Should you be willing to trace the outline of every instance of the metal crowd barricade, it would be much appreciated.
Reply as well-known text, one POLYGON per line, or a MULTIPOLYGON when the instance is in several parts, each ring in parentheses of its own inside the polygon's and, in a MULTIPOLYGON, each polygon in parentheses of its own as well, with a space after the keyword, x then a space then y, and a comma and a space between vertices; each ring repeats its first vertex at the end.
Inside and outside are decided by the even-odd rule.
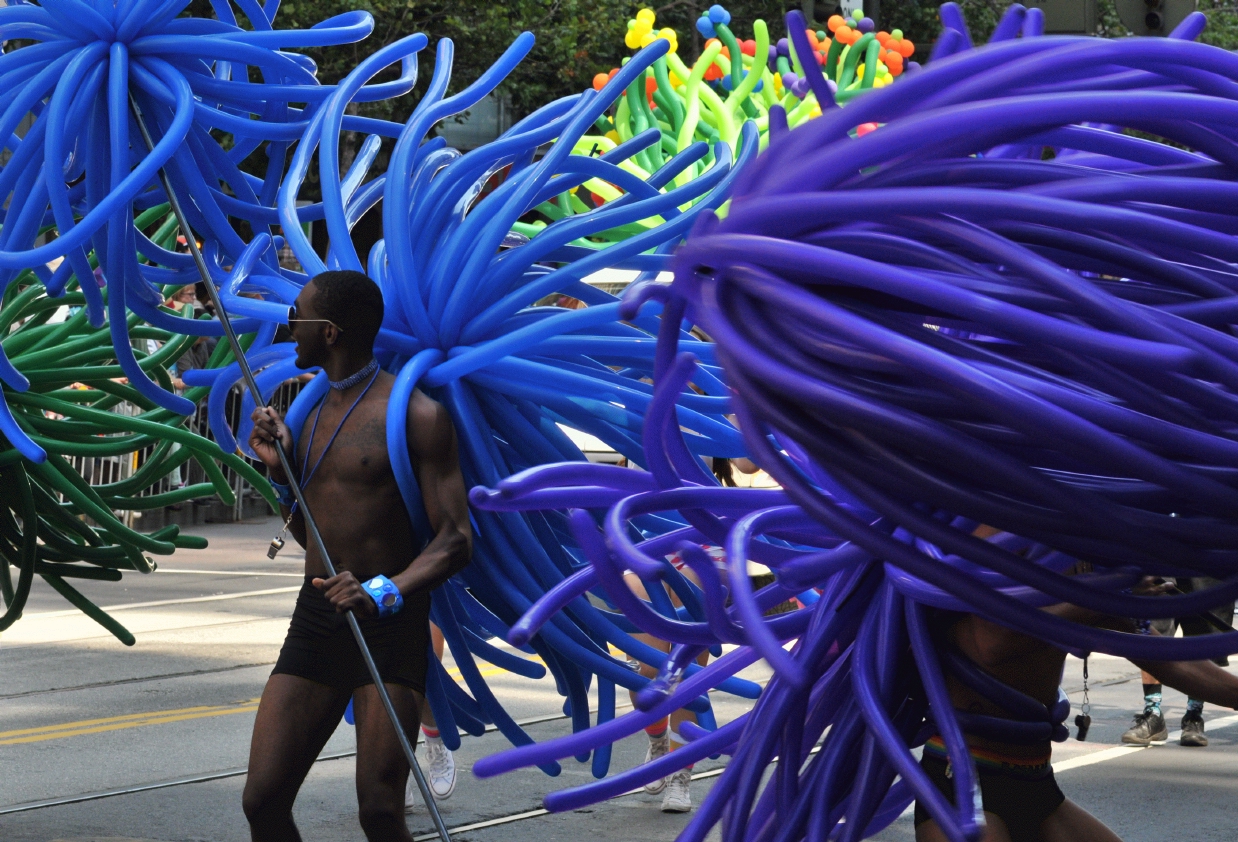
MULTIPOLYGON (((141 466, 154 450, 153 445, 139 451, 121 456, 93 457, 72 456, 70 462, 86 481, 92 485, 116 483, 130 477, 141 466)), ((171 491, 181 487, 206 481, 205 472, 196 460, 191 460, 173 470, 137 496, 150 496, 171 491)), ((226 466, 220 467, 236 498, 228 517, 234 521, 242 519, 246 502, 261 496, 238 473, 226 466)), ((284 414, 304 385, 301 380, 293 379, 279 385, 271 404, 284 414)), ((199 403, 195 413, 186 420, 185 428, 211 440, 215 440, 208 424, 206 399, 199 403)), ((238 385, 230 391, 225 404, 225 414, 232 429, 239 430, 242 406, 242 387, 238 385)), ((138 415, 141 409, 130 403, 122 402, 110 411, 126 415, 138 415)), ((118 513, 118 517, 132 527, 139 512, 127 510, 118 513)), ((259 461, 249 460, 259 472, 265 473, 265 467, 259 461)))

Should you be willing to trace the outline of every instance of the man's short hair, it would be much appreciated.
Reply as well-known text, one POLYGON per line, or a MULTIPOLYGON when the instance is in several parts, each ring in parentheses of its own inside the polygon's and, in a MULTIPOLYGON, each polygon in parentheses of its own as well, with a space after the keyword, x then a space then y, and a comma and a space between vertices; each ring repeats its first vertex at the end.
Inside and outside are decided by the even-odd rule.
POLYGON ((343 340, 351 347, 371 347, 382 323, 384 311, 384 304, 380 287, 364 273, 351 270, 324 271, 313 278, 315 289, 314 306, 320 317, 332 321, 342 330, 343 340))

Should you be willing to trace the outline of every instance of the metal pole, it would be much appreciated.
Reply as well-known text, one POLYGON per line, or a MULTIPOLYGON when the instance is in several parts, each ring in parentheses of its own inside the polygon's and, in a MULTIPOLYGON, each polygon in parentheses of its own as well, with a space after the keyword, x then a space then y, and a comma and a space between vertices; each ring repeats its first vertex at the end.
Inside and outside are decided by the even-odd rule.
MULTIPOLYGON (((266 406, 228 315, 223 305, 165 169, 160 167, 159 175, 170 205, 177 219, 203 283, 211 300, 228 342, 240 367, 243 378, 254 399, 255 406, 266 406)), ((391 722, 416 783, 442 842, 450 842, 449 835, 415 755, 414 750, 400 722, 354 613, 349 611, 346 618, 384 708, 391 722)), ((276 451, 305 523, 308 534, 331 577, 337 574, 292 467, 291 462, 280 441, 275 439, 276 451)), ((130 92, 129 100, 137 125, 148 150, 153 152, 155 146, 136 101, 130 92)))

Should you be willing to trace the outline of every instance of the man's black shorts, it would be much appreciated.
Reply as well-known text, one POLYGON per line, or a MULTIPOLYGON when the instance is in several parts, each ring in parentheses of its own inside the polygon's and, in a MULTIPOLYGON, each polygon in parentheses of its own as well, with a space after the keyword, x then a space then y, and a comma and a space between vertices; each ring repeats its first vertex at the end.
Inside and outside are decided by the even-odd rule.
MULTIPOLYGON (((345 615, 338 612, 307 577, 298 595, 287 636, 272 674, 290 674, 339 689, 350 691, 373 682, 350 630, 345 615)), ((358 618, 363 634, 384 682, 402 685, 424 694, 429 650, 429 593, 423 593, 406 600, 400 613, 386 618, 358 618)))
MULTIPOLYGON (((1057 785, 1051 769, 1037 779, 1022 779, 977 767, 977 776, 981 792, 984 811, 997 815, 1005 824, 1012 842, 1039 842, 1041 823, 1062 804, 1065 797, 1057 785)), ((925 754, 920 764, 932 782, 951 804, 955 803, 954 782, 947 772, 948 765, 944 760, 925 754)), ((929 812, 917 800, 914 821, 915 827, 932 819, 929 812)))

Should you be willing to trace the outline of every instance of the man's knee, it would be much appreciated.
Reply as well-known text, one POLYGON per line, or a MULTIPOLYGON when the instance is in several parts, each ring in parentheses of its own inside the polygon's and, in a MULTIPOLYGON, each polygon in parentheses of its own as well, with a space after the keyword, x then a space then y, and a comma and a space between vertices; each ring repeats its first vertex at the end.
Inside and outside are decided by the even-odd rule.
POLYGON ((252 776, 247 782, 242 794, 242 806, 244 814, 251 825, 260 825, 271 821, 286 818, 291 815, 291 804, 278 790, 255 783, 252 776))
POLYGON ((405 826, 402 790, 396 797, 385 787, 366 793, 359 793, 359 822, 368 839, 388 838, 393 829, 405 826))

